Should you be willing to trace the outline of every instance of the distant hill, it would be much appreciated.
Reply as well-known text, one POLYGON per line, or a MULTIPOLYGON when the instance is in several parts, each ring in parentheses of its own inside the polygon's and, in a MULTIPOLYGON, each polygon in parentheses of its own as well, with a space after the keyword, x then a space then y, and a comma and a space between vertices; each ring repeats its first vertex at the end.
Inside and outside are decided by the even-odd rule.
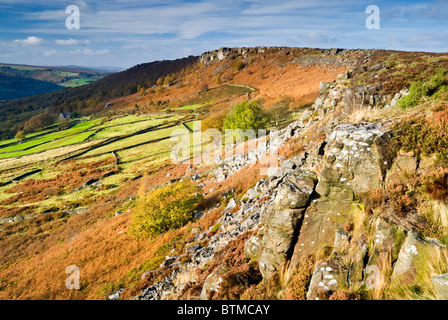
POLYGON ((45 93, 69 87, 75 87, 87 84, 96 81, 111 72, 91 69, 73 66, 71 67, 51 67, 8 64, 4 64, 0 63, 0 73, 2 80, 0 87, 0 100, 4 100, 15 99, 38 94, 45 93))
POLYGON ((82 66, 71 65, 67 66, 57 66, 61 68, 72 69, 78 69, 103 72, 109 73, 113 73, 123 71, 127 69, 122 67, 106 66, 82 66))
POLYGON ((0 100, 7 100, 14 99, 46 93, 61 89, 63 87, 59 85, 49 82, 32 79, 19 76, 16 76, 0 73, 0 100))
MULTIPOLYGON (((12 76, 25 76, 32 72, 35 76, 39 75, 39 80, 44 80, 60 85, 64 84, 68 87, 67 82, 57 83, 58 77, 70 78, 72 73, 76 73, 80 76, 84 76, 87 78, 76 78, 69 80, 75 84, 71 87, 39 95, 27 97, 10 101, 0 101, 0 122, 10 121, 15 125, 19 125, 34 115, 48 108, 50 112, 56 114, 63 111, 80 111, 84 113, 95 112, 95 109, 109 99, 128 95, 137 92, 137 86, 150 87, 161 77, 179 72, 197 63, 198 57, 190 56, 190 57, 171 61, 167 60, 141 64, 135 66, 125 71, 109 74, 96 81, 92 82, 95 77, 100 77, 106 74, 96 71, 89 71, 85 69, 79 69, 75 67, 67 69, 59 68, 50 68, 26 66, 0 66, 0 73, 8 73, 12 76), (82 84, 83 80, 86 85, 76 87, 76 84, 82 84)), ((12 134, 10 129, 3 127, 0 131, 0 136, 6 137, 12 134)))

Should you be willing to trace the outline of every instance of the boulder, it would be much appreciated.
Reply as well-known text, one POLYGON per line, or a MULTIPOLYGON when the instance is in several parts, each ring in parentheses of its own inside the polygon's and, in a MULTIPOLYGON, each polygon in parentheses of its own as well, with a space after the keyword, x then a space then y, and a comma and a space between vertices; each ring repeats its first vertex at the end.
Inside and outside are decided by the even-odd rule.
POLYGON ((448 300, 448 273, 431 278, 431 280, 437 295, 441 300, 448 300))
POLYGON ((390 130, 385 127, 380 123, 361 123, 357 124, 343 124, 336 127, 329 138, 325 150, 325 156, 322 166, 322 170, 316 190, 321 196, 328 197, 332 187, 338 187, 337 192, 345 192, 344 189, 357 193, 364 192, 378 188, 382 185, 383 178, 391 164, 391 158, 393 154, 391 147, 387 144, 392 135, 390 130))
POLYGON ((307 293, 307 300, 318 300, 325 299, 326 295, 331 293, 340 289, 346 288, 348 286, 347 281, 348 270, 341 262, 335 259, 323 262, 317 263, 314 270, 310 283, 309 289, 307 293))
POLYGON ((229 202, 228 204, 224 210, 224 212, 228 212, 235 208, 237 205, 236 201, 232 198, 229 202))
POLYGON ((262 245, 263 231, 263 227, 258 233, 250 237, 247 241, 244 246, 244 254, 245 256, 253 261, 259 261, 261 257, 263 247, 262 245))
POLYGON ((226 273, 227 269, 222 266, 220 266, 211 273, 209 275, 206 279, 201 292, 200 297, 201 300, 210 300, 212 296, 214 293, 219 291, 221 282, 223 281, 223 275, 226 273))
POLYGON ((287 175, 279 185, 277 189, 277 195, 274 201, 274 205, 279 208, 290 209, 294 209, 301 208, 305 207, 313 191, 316 184, 317 179, 315 174, 311 172, 307 171, 296 171, 293 173, 287 175))
POLYGON ((431 239, 424 239, 416 232, 410 231, 403 245, 400 250, 397 261, 396 261, 391 279, 393 285, 399 285, 403 280, 408 285, 417 284, 418 279, 423 279, 427 277, 429 272, 428 263, 431 261, 435 261, 440 255, 442 250, 447 250, 438 241, 431 239))
POLYGON ((273 202, 268 211, 265 224, 265 232, 263 238, 263 245, 264 249, 259 262, 260 268, 263 278, 268 279, 272 276, 274 272, 279 271, 283 268, 287 260, 287 255, 290 250, 299 225, 299 221, 302 219, 304 208, 307 204, 314 189, 316 182, 316 177, 314 173, 307 171, 297 171, 292 174, 286 175, 282 182, 279 184, 277 194, 273 202))

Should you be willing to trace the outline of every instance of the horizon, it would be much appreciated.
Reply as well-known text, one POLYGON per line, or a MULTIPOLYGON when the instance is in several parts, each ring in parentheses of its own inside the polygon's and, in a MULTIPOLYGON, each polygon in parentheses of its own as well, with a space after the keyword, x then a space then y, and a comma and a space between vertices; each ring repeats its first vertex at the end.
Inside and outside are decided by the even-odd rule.
POLYGON ((75 65, 85 67, 96 67, 107 66, 127 69, 138 64, 161 60, 172 60, 216 50, 222 47, 255 47, 259 46, 360 49, 378 49, 404 51, 447 52, 448 29, 445 21, 448 16, 448 0, 418 1, 371 1, 367 2, 351 1, 280 1, 273 5, 261 0, 249 0, 243 1, 189 0, 151 1, 147 3, 135 0, 126 3, 116 0, 106 2, 99 0, 86 1, 76 0, 68 2, 59 0, 50 5, 41 0, 19 0, 12 4, 5 0, 0 0, 0 28, 3 32, 0 38, 0 61, 4 63, 43 66, 58 66, 75 65), (366 24, 373 11, 368 10, 372 5, 378 8, 378 28, 369 29, 366 24), (66 11, 71 4, 79 10, 79 28, 68 29, 68 23, 76 21, 71 18, 74 11, 66 11))

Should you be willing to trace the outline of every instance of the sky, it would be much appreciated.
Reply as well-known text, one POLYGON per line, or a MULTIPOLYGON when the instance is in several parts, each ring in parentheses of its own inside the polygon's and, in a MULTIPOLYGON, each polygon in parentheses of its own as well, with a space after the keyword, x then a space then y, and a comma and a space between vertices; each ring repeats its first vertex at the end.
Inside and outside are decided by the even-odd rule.
POLYGON ((52 66, 72 65, 96 67, 110 66, 128 68, 137 64, 166 59, 174 59, 195 55, 222 47, 267 46, 311 47, 320 48, 368 48, 419 51, 446 52, 448 43, 448 0, 417 1, 353 0, 338 1, 326 0, 278 0, 274 1, 256 0, 108 0, 0 0, 0 62, 22 64, 52 66), (378 7, 379 13, 372 22, 379 21, 379 29, 367 28, 366 21, 374 12, 365 10, 372 5, 378 7), (74 22, 72 11, 66 12, 67 7, 75 5, 79 10, 79 29, 70 27, 74 22))

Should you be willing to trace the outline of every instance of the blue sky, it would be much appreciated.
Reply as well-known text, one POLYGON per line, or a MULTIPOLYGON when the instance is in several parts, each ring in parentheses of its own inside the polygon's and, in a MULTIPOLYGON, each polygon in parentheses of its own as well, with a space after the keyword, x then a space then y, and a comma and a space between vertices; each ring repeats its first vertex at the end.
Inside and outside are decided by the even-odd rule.
POLYGON ((329 48, 373 48, 424 51, 448 51, 448 0, 420 1, 348 0, 342 1, 320 0, 279 0, 275 1, 253 0, 168 0, 164 1, 112 0, 105 1, 93 0, 0 0, 0 62, 47 65, 117 66, 127 68, 137 64, 157 60, 178 58, 224 47, 259 46, 287 46, 329 48), (380 30, 366 29, 365 22, 369 15, 365 12, 368 5, 376 5, 380 10, 380 30), (77 5, 80 11, 80 29, 68 30, 65 26, 68 15, 65 10, 68 5, 77 5))

